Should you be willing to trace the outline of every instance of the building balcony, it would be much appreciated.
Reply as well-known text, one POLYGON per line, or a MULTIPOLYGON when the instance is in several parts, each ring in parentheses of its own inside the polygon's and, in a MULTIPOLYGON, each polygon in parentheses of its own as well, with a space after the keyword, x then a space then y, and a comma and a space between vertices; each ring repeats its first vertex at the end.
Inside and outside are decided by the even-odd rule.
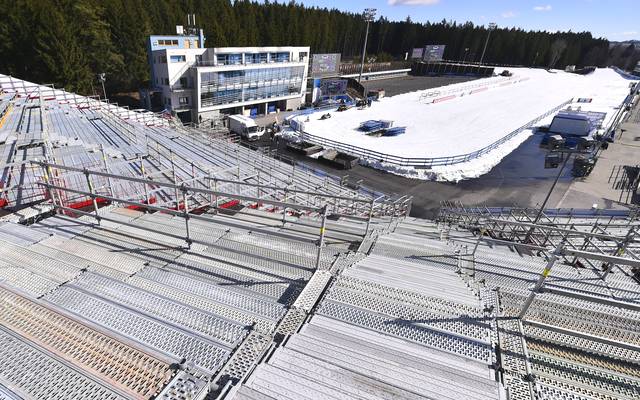
POLYGON ((225 63, 223 62, 215 62, 211 60, 205 60, 197 61, 192 67, 213 67, 234 66, 243 67, 260 66, 277 65, 281 65, 305 63, 307 60, 307 58, 302 58, 298 59, 292 59, 285 61, 266 61, 257 63, 249 62, 242 63, 242 62, 225 63))
POLYGON ((190 85, 189 86, 177 85, 171 85, 170 87, 170 91, 174 93, 178 93, 183 92, 190 91, 194 89, 194 87, 190 85))

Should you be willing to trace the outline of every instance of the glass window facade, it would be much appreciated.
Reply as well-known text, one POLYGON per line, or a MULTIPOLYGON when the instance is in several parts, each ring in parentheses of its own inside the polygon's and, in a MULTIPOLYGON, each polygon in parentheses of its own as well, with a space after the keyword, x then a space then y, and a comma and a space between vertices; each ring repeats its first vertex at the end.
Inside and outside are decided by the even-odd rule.
POLYGON ((225 65, 231 65, 242 64, 242 54, 218 54, 217 57, 218 64, 225 65))
POLYGON ((275 53, 270 53, 270 58, 271 62, 289 62, 290 60, 290 53, 286 52, 279 52, 275 53))
POLYGON ((245 63, 248 64, 254 64, 267 63, 267 53, 245 53, 245 63))
POLYGON ((201 85, 200 89, 201 103, 203 107, 213 106, 280 97, 301 94, 302 81, 304 77, 305 66, 295 66, 291 67, 271 68, 258 68, 243 70, 212 72, 200 72, 201 85))

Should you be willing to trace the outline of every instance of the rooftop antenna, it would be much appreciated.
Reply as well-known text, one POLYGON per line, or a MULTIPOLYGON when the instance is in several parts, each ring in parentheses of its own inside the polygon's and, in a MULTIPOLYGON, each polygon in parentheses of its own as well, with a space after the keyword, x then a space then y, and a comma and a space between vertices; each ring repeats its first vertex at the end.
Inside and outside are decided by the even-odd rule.
POLYGON ((186 35, 197 35, 198 31, 196 25, 196 14, 187 14, 187 20, 188 20, 185 32, 186 35))

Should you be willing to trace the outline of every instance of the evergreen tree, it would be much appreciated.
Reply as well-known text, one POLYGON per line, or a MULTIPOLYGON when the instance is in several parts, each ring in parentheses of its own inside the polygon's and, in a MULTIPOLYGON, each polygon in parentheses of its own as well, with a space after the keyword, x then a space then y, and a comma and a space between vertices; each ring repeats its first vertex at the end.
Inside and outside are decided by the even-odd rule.
MULTIPOLYGON (((275 0, 153 0, 0 0, 3 16, 0 20, 0 72, 43 83, 52 83, 85 93, 90 92, 92 83, 97 86, 96 73, 107 73, 107 84, 109 92, 137 90, 149 80, 147 44, 149 34, 175 34, 175 25, 185 25, 188 12, 197 14, 197 25, 205 30, 207 47, 309 45, 312 53, 333 52, 342 53, 342 60, 360 59, 366 26, 361 14, 316 7, 307 7, 293 0, 287 2, 275 0)), ((589 33, 528 31, 502 28, 492 32, 483 62, 501 64, 547 66, 553 61, 558 69, 568 64, 605 66, 611 64, 631 68, 640 58, 640 50, 632 45, 621 44, 609 48, 608 40, 595 38, 589 33), (558 55, 553 43, 566 43, 566 48, 558 55)), ((466 56, 468 61, 479 61, 488 31, 485 26, 449 21, 418 23, 408 17, 402 21, 391 21, 382 17, 371 23, 367 53, 381 60, 402 59, 412 48, 432 44, 446 44, 445 59, 460 60, 466 56)))

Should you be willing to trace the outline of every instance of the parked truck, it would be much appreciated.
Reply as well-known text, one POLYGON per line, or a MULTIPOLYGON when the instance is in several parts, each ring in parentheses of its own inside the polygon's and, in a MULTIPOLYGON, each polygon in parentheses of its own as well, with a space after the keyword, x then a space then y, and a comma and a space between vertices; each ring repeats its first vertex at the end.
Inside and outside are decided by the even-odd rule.
POLYGON ((252 141, 260 139, 264 133, 264 127, 259 127, 252 118, 242 115, 230 115, 229 118, 229 128, 231 132, 238 134, 242 138, 246 140, 252 141))

